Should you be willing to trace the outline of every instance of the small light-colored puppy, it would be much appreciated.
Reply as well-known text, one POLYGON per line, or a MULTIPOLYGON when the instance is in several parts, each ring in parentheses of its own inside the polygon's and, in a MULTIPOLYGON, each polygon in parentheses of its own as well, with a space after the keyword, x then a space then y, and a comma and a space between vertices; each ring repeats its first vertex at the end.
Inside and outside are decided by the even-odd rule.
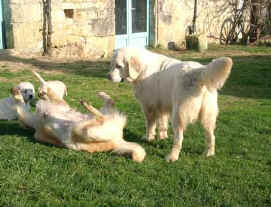
POLYGON ((63 99, 64 96, 67 96, 67 88, 65 84, 61 81, 56 80, 54 81, 46 81, 36 72, 32 70, 32 72, 38 79, 41 83, 41 85, 38 90, 38 95, 39 97, 43 97, 47 98, 41 94, 47 94, 48 87, 49 88, 51 88, 59 99, 63 99))
POLYGON ((215 155, 215 139, 214 132, 216 125, 216 120, 218 113, 217 94, 217 90, 223 86, 230 73, 232 66, 232 59, 225 57, 219 58, 204 66, 195 62, 170 61, 167 57, 152 53, 144 49, 143 50, 132 48, 123 48, 118 51, 113 58, 111 68, 109 75, 109 79, 115 82, 119 82, 122 78, 133 84, 135 95, 141 104, 146 118, 147 139, 150 140, 154 139, 155 133, 156 122, 158 122, 159 133, 161 138, 167 137, 168 119, 169 114, 171 113, 172 124, 174 132, 174 142, 171 153, 167 157, 167 161, 174 161, 178 159, 182 145, 183 137, 183 133, 187 125, 199 119, 201 122, 206 132, 207 147, 207 156, 215 155))
POLYGON ((37 104, 35 113, 30 112, 22 105, 23 100, 19 90, 14 87, 11 91, 15 100, 17 101, 16 109, 18 113, 18 118, 22 124, 35 129, 35 139, 39 141, 49 143, 57 146, 69 148, 75 150, 83 150, 91 153, 96 152, 113 151, 119 154, 126 154, 131 156, 134 161, 141 162, 144 160, 146 154, 144 149, 139 145, 132 142, 128 142, 123 139, 123 129, 126 124, 126 117, 115 109, 113 100, 108 95, 102 92, 98 95, 105 100, 105 106, 100 110, 98 110, 84 102, 83 101, 84 106, 93 114, 86 115, 74 110, 63 100, 58 98, 51 89, 50 94, 46 95, 48 96, 54 95, 48 99, 51 101, 40 99, 37 104))
MULTIPOLYGON (((15 110, 12 107, 14 106, 15 102, 13 98, 12 97, 8 97, 0 100, 0 120, 13 120, 17 118, 17 114, 15 110)), ((30 104, 31 100, 33 100, 35 96, 35 90, 33 85, 29 82, 20 82, 16 87, 21 93, 24 100, 24 103, 27 105, 25 106, 29 111, 30 109, 30 104)))

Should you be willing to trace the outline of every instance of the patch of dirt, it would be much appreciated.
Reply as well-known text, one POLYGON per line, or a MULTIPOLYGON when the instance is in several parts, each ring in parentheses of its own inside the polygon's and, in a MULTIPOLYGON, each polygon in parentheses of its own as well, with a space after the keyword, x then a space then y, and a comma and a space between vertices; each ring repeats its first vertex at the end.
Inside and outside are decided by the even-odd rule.
POLYGON ((9 79, 2 77, 0 77, 0 82, 9 82, 9 79))

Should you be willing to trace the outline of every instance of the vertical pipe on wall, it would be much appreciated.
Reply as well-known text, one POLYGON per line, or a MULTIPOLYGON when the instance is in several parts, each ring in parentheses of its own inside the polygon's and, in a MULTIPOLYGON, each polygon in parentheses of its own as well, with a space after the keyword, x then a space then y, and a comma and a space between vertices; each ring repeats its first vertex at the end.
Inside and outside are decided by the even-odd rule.
POLYGON ((158 0, 155 0, 155 14, 156 12, 155 17, 155 48, 158 44, 159 40, 159 28, 158 30, 159 23, 158 25, 159 17, 159 11, 158 0))

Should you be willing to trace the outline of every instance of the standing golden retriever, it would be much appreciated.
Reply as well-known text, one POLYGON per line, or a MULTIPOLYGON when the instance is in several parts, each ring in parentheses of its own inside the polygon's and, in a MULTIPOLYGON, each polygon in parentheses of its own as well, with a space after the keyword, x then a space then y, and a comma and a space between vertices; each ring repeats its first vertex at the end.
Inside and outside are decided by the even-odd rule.
POLYGON ((166 159, 169 161, 177 161, 182 145, 183 137, 183 133, 188 124, 192 123, 198 119, 200 120, 206 132, 206 136, 208 147, 207 156, 215 155, 215 139, 214 132, 218 113, 217 94, 217 90, 221 88, 229 75, 232 67, 232 59, 225 57, 219 58, 204 66, 198 63, 189 61, 184 62, 169 58, 165 56, 153 53, 144 49, 128 48, 122 48, 112 57, 111 68, 108 78, 114 82, 119 82, 123 79, 129 81, 133 86, 135 95, 140 102, 146 118, 146 132, 147 140, 153 140, 155 136, 156 121, 158 123, 158 127, 160 138, 167 138, 168 120, 169 114, 171 113, 172 124, 174 132, 174 142, 172 150, 166 159))
POLYGON ((29 112, 25 106, 23 98, 19 90, 14 87, 11 91, 13 97, 16 102, 15 109, 17 112, 20 123, 27 127, 35 129, 35 139, 39 141, 49 143, 57 146, 69 148, 75 150, 83 150, 91 153, 96 152, 113 151, 119 154, 129 154, 135 162, 142 162, 144 159, 146 154, 144 149, 139 145, 132 142, 128 142, 123 139, 123 129, 126 123, 126 117, 115 109, 113 100, 106 94, 102 92, 98 95, 105 100, 105 106, 100 110, 98 110, 84 102, 83 101, 84 106, 93 114, 83 114, 74 110, 62 99, 58 99, 59 97, 49 88, 46 100, 39 100, 36 107, 36 112, 34 113, 29 112))

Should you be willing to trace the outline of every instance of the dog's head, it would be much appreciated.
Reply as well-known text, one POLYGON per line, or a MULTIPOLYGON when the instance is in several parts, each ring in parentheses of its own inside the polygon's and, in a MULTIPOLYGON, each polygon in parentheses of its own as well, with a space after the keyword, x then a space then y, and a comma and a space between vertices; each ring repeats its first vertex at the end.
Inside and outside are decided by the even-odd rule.
POLYGON ((137 50, 129 48, 122 48, 117 51, 113 56, 111 62, 111 66, 110 71, 108 75, 108 79, 114 82, 120 82, 124 80, 126 80, 130 82, 133 82, 138 79, 138 78, 142 71, 142 63, 140 62, 139 53, 137 50))
POLYGON ((25 102, 24 103, 24 98, 19 88, 15 86, 11 88, 10 91, 10 92, 12 96, 15 101, 15 102, 24 104, 25 102))
POLYGON ((29 102, 35 98, 35 90, 33 84, 32 84, 29 82, 22 82, 18 84, 16 88, 19 88, 17 89, 21 91, 20 92, 23 98, 26 103, 29 102))
POLYGON ((53 89, 50 88, 49 85, 45 84, 43 84, 39 87, 38 92, 38 94, 39 98, 45 100, 50 100, 48 101, 55 99, 56 97, 55 93, 54 93, 53 89))

